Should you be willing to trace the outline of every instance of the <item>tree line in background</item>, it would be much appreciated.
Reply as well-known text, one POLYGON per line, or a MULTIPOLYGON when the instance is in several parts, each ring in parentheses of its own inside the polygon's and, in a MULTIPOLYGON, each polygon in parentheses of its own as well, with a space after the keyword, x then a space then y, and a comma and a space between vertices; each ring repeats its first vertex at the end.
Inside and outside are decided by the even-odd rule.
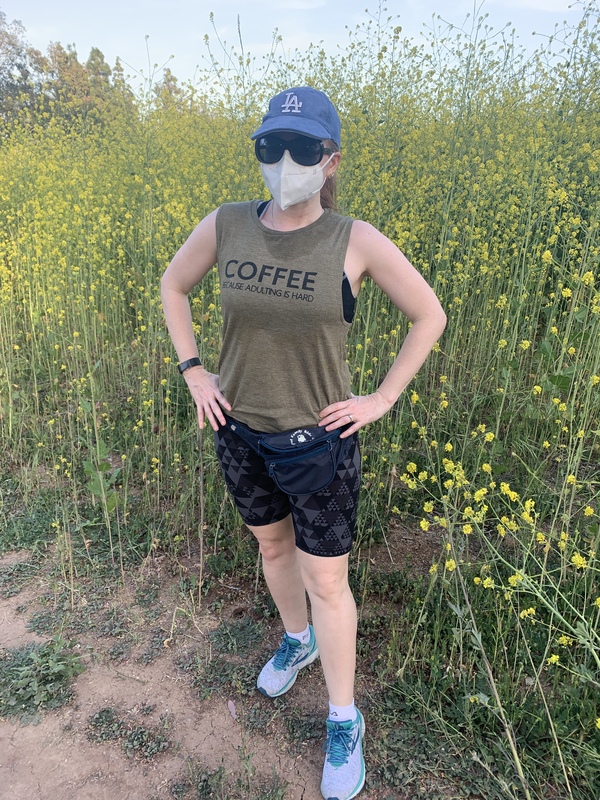
MULTIPOLYGON (((488 797, 590 800, 600 782, 600 270, 600 91, 598 2, 584 2, 579 25, 557 31, 530 56, 519 50, 509 31, 493 32, 478 18, 467 32, 442 26, 418 47, 382 12, 357 29, 333 56, 316 47, 292 55, 278 50, 258 63, 243 50, 207 41, 207 67, 194 84, 180 82, 167 70, 134 91, 118 65, 111 71, 98 49, 81 65, 74 50, 53 44, 45 56, 26 47, 24 29, 2 17, 0 28, 0 434, 5 475, 0 476, 0 538, 12 535, 15 548, 35 525, 13 525, 9 508, 52 515, 36 545, 52 543, 65 586, 87 572, 121 568, 160 549, 200 551, 207 557, 201 592, 211 571, 253 572, 254 554, 225 491, 209 437, 201 436, 164 327, 157 284, 165 266, 200 218, 222 203, 265 196, 249 137, 271 94, 285 86, 310 83, 329 92, 342 117, 341 209, 372 223, 392 239, 432 284, 448 313, 448 330, 393 412, 362 432, 364 485, 353 577, 367 625, 370 600, 383 602, 377 661, 372 666, 394 716, 435 732, 457 755, 457 776, 468 759, 488 797), (399 518, 439 545, 425 581, 401 581, 402 590, 389 594, 370 569, 369 553, 399 518)), ((347 354, 356 393, 373 391, 400 348, 407 324, 374 286, 361 290, 347 354)), ((219 284, 214 270, 190 298, 200 356, 215 369, 220 337, 219 284)), ((387 764, 386 780, 403 785, 398 769, 387 764)))

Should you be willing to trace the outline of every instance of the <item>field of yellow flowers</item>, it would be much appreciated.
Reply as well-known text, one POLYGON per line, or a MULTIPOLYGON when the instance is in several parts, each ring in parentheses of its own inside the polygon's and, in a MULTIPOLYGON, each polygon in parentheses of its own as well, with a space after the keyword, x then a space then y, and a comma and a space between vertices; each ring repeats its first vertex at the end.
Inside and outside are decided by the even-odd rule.
MULTIPOLYGON (((306 82, 328 90, 343 119, 340 207, 345 213, 368 220, 393 239, 434 287, 448 314, 447 332, 395 410, 363 434, 365 493, 358 547, 382 541, 391 517, 411 518, 419 529, 439 534, 439 554, 424 585, 409 590, 389 619, 380 676, 397 718, 427 723, 470 763, 484 764, 497 797, 592 799, 600 786, 600 87, 598 4, 583 7, 581 24, 527 57, 478 26, 468 35, 451 31, 433 37, 429 47, 417 47, 389 24, 365 26, 335 58, 314 49, 292 62, 274 60, 265 71, 241 57, 226 69, 215 63, 195 88, 166 82, 135 98, 116 95, 102 108, 57 98, 3 126, 0 144, 0 436, 3 455, 0 518, 8 531, 9 497, 18 496, 26 508, 49 507, 48 528, 64 579, 71 583, 84 566, 110 562, 117 570, 157 549, 188 547, 197 535, 235 555, 238 524, 224 491, 209 439, 201 437, 162 321, 158 285, 163 269, 199 219, 221 203, 256 197, 265 192, 249 138, 272 91, 306 82)), ((394 358, 406 331, 405 322, 375 288, 366 287, 347 350, 358 393, 372 391, 394 358)), ((201 358, 214 367, 219 350, 219 286, 213 274, 192 297, 201 358)), ((361 591, 369 591, 368 575, 356 574, 361 591)))

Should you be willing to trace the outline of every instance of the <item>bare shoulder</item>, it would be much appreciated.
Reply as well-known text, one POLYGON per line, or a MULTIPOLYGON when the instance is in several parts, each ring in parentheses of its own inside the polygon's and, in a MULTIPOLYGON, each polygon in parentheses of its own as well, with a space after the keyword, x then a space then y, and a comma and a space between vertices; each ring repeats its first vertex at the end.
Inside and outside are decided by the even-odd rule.
POLYGON ((413 322, 424 316, 437 316, 441 319, 444 315, 438 300, 434 293, 422 276, 398 247, 389 239, 369 223, 357 220, 353 224, 349 244, 349 270, 353 278, 360 275, 359 284, 363 277, 369 276, 403 313, 413 322))
POLYGON ((217 245, 216 220, 219 209, 215 209, 200 221, 186 240, 176 253, 163 276, 163 284, 172 283, 178 288, 188 291, 202 279, 216 262, 217 258, 217 245))
POLYGON ((220 209, 216 208, 199 222, 194 229, 188 239, 184 244, 181 249, 195 247, 200 244, 204 247, 207 245, 213 245, 216 253, 216 220, 220 209))
POLYGON ((352 226, 349 244, 350 248, 355 249, 360 253, 369 251, 370 247, 381 243, 381 240, 388 241, 386 237, 371 224, 362 220, 354 220, 352 226))
POLYGON ((390 271, 395 272, 397 277, 401 272, 409 272, 414 269, 406 257, 393 242, 368 222, 356 219, 353 223, 349 243, 349 252, 355 275, 360 271, 361 276, 369 276, 378 282, 378 278, 390 271))

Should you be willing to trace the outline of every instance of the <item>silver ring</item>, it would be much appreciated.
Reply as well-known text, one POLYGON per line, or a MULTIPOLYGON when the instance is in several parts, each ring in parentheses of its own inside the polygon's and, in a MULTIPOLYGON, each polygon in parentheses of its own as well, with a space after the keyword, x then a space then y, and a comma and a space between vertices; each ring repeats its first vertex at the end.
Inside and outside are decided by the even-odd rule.
POLYGON ((348 414, 348 416, 351 422, 354 422, 353 417, 351 414, 348 414))

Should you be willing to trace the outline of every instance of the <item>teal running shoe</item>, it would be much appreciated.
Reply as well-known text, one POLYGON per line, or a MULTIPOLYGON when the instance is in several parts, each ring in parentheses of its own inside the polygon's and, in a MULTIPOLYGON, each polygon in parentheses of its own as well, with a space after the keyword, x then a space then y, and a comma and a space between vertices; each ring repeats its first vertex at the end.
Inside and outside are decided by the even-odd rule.
POLYGON ((257 681, 257 688, 263 694, 272 698, 278 697, 288 691, 294 683, 300 669, 314 662, 318 655, 318 650, 313 628, 310 626, 310 638, 308 644, 303 644, 299 641, 285 634, 280 646, 268 663, 262 669, 257 681))
POLYGON ((363 739, 365 728, 364 718, 359 710, 354 721, 338 722, 327 720, 327 740, 324 748, 326 756, 321 785, 321 791, 325 800, 350 800, 360 794, 365 782, 365 767, 363 755, 363 739))

